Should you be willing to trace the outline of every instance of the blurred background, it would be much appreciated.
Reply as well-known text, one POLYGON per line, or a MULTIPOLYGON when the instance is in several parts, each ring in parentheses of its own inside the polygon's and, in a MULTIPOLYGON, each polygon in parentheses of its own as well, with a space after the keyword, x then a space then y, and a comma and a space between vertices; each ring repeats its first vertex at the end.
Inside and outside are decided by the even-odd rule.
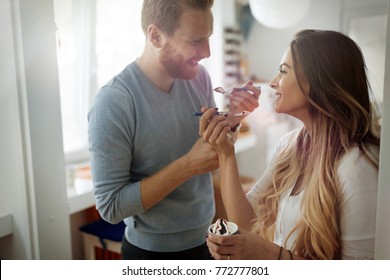
MULTIPOLYGON (((0 92, 0 175, 2 179, 0 187, 0 259, 84 259, 86 255, 80 227, 97 219, 90 178, 86 115, 99 88, 141 54, 144 44, 144 37, 140 25, 141 0, 0 0, 1 47, 0 52, 0 81, 4 88, 0 92)), ((383 93, 390 91, 388 20, 389 0, 294 0, 214 0, 214 33, 210 39, 211 57, 202 62, 211 75, 213 86, 234 87, 250 79, 263 88, 259 108, 247 117, 236 145, 239 167, 245 187, 257 180, 265 169, 277 141, 286 132, 299 126, 299 122, 285 115, 275 115, 273 108, 274 96, 267 84, 277 72, 281 58, 294 34, 301 29, 327 29, 340 31, 352 37, 361 47, 365 56, 373 91, 380 108, 390 108, 389 95, 383 93)), ((381 151, 376 259, 390 259, 390 224, 386 215, 390 210, 386 201, 390 199, 389 188, 390 176, 383 170, 389 170, 390 113, 383 109, 382 147, 381 151)), ((218 107, 228 106, 223 96, 215 94, 218 107)))

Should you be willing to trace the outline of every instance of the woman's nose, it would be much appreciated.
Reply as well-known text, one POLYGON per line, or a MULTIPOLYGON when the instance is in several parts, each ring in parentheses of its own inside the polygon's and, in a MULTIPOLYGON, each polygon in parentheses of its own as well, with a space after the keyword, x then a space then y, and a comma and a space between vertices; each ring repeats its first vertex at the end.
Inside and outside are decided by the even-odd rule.
POLYGON ((274 78, 274 79, 269 82, 269 86, 274 89, 275 89, 279 86, 278 85, 277 77, 274 78))

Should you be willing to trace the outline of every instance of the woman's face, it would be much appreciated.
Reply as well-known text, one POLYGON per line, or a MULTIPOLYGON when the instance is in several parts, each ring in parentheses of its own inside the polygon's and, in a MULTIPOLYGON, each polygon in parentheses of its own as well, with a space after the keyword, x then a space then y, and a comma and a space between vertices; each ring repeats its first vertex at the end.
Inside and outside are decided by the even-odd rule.
MULTIPOLYGON (((292 116, 299 119, 307 125, 309 121, 309 103, 303 93, 297 81, 290 49, 288 49, 283 56, 282 61, 280 65, 278 74, 274 78, 270 83, 270 85, 275 91, 276 98, 275 111, 278 113, 284 113, 292 116)), ((307 82, 303 80, 303 86, 305 90, 309 91, 309 86, 307 82)))

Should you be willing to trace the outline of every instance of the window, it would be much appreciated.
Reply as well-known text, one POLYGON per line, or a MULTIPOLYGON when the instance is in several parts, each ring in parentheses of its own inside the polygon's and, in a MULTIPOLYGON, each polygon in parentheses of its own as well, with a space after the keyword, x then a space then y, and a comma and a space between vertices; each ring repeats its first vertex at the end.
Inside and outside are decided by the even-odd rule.
POLYGON ((88 144, 87 115, 93 100, 99 88, 141 54, 144 44, 144 35, 141 28, 141 14, 142 0, 85 0, 81 1, 71 0, 54 0, 55 18, 57 29, 57 48, 61 105, 64 151, 67 163, 88 161, 88 144))

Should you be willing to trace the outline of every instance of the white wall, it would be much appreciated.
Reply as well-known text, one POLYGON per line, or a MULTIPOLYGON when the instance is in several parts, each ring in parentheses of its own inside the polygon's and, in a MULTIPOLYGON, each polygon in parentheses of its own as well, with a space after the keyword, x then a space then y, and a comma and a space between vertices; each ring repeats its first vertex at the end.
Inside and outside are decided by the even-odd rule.
MULTIPOLYGON (((390 260, 390 221, 389 217, 390 209, 390 172, 389 174, 390 166, 390 95, 389 97, 390 89, 390 21, 388 18, 387 29, 386 63, 385 70, 384 97, 383 101, 385 109, 383 115, 381 142, 380 167, 379 176, 378 202, 377 213, 377 231, 375 257, 377 259, 383 259, 390 260)), ((390 14, 390 6, 387 13, 390 14)))
POLYGON ((58 77, 56 61, 56 50, 54 17, 52 0, 31 1, 27 0, 0 0, 0 8, 2 48, 0 52, 1 66, 0 117, 1 145, 0 170, 1 178, 0 195, 1 209, 13 215, 15 233, 0 239, 0 259, 71 259, 70 231, 65 179, 60 110, 58 77))
POLYGON ((308 28, 313 29, 327 29, 345 31, 345 17, 342 13, 353 14, 365 14, 376 13, 380 9, 387 6, 389 0, 374 0, 370 1, 362 0, 330 0, 326 1, 320 0, 312 0, 310 9, 304 19, 295 26, 291 28, 282 30, 277 30, 268 28, 257 22, 253 24, 251 33, 246 44, 251 73, 256 75, 260 79, 267 82, 271 80, 276 73, 282 55, 287 48, 294 34, 299 30, 308 28))
POLYGON ((328 29, 339 30, 340 26, 340 22, 341 0, 330 0, 326 1, 320 0, 312 0, 312 3, 307 15, 301 22, 289 29, 277 30, 266 27, 255 21, 246 45, 247 52, 250 63, 250 72, 263 81, 269 82, 277 72, 280 61, 283 54, 287 48, 294 34, 301 29, 309 28, 328 29))
POLYGON ((65 175, 60 106, 55 31, 53 0, 34 1, 26 0, 20 0, 21 26, 23 42, 22 48, 24 60, 28 113, 30 132, 31 154, 33 169, 37 219, 38 225, 38 235, 41 259, 71 259, 70 230, 66 189, 65 182, 65 175))
POLYGON ((35 229, 30 227, 27 187, 26 182, 22 135, 21 118, 19 104, 19 96, 17 82, 14 45, 13 42, 13 34, 10 1, 0 0, 0 37, 2 41, 0 55, 0 83, 3 87, 0 91, 0 128, 1 134, 0 141, 0 209, 13 215, 13 229, 14 233, 0 239, 0 259, 30 259, 35 257, 39 253, 34 245, 33 234, 35 229))

